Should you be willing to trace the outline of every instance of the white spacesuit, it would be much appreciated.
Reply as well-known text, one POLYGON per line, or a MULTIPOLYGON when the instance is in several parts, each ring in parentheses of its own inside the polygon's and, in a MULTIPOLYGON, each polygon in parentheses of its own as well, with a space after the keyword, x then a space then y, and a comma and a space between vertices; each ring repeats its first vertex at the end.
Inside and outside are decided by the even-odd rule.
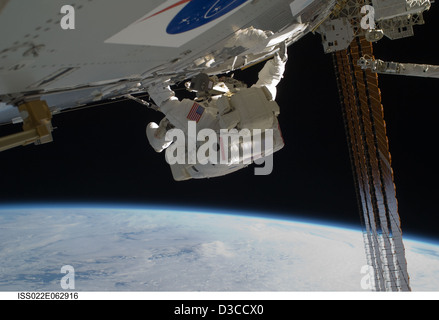
MULTIPOLYGON (((217 93, 215 97, 211 95, 201 100, 195 100, 185 99, 180 102, 170 87, 168 81, 152 86, 148 92, 162 113, 166 116, 159 125, 151 122, 147 127, 147 136, 150 143, 156 152, 162 152, 178 141, 166 134, 172 130, 178 129, 184 132, 186 139, 184 143, 187 147, 189 139, 189 132, 196 125, 196 134, 204 129, 210 129, 218 134, 226 129, 233 135, 239 135, 240 139, 231 139, 231 145, 227 144, 226 152, 222 149, 223 141, 222 136, 216 140, 219 157, 227 161, 207 162, 200 158, 199 154, 196 162, 189 161, 170 164, 174 179, 178 181, 216 177, 225 175, 241 169, 258 160, 265 159, 284 147, 284 143, 277 118, 280 112, 279 107, 275 101, 277 91, 276 87, 283 77, 287 57, 285 49, 283 53, 275 55, 274 59, 267 62, 259 74, 259 79, 256 84, 249 88, 237 81, 229 78, 222 83, 215 77, 211 78, 208 89, 217 93), (249 140, 243 138, 247 133, 249 140)), ((186 151, 186 161, 189 156, 190 151, 186 151)), ((201 146, 198 140, 197 147, 201 146)))

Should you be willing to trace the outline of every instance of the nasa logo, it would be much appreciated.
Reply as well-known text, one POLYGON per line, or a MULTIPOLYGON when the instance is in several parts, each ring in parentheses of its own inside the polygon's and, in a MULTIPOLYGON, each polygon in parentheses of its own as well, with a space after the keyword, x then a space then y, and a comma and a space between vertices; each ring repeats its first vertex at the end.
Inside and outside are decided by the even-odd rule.
POLYGON ((147 45, 169 47, 179 47, 207 31, 231 15, 249 2, 248 0, 168 0, 129 26, 104 42, 108 43, 138 45, 147 45))
POLYGON ((167 33, 172 34, 178 34, 186 32, 202 26, 221 17, 247 1, 248 0, 189 0, 189 2, 174 18, 167 27, 167 33))

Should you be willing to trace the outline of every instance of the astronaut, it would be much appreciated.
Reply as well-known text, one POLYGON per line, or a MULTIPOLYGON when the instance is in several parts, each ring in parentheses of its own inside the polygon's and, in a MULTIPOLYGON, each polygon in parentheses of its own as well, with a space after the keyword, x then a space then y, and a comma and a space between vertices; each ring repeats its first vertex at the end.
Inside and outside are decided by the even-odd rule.
MULTIPOLYGON (((243 83, 232 78, 224 77, 220 79, 202 73, 186 85, 189 90, 197 93, 197 100, 185 99, 180 101, 170 87, 168 81, 154 85, 147 91, 165 117, 159 124, 149 123, 146 131, 149 142, 156 152, 160 153, 178 142, 167 133, 178 128, 185 134, 186 140, 182 143, 188 146, 189 132, 196 126, 196 133, 204 129, 210 129, 214 132, 219 133, 228 130, 232 134, 238 135, 241 139, 231 139, 231 143, 227 144, 226 161, 210 162, 206 163, 197 158, 195 162, 189 162, 169 163, 175 181, 183 181, 191 179, 199 179, 223 176, 242 169, 255 161, 259 164, 284 147, 284 143, 277 118, 280 113, 279 107, 275 101, 277 93, 277 87, 283 76, 287 59, 286 47, 284 44, 273 59, 268 61, 259 74, 259 80, 250 89, 243 83), (244 139, 245 134, 249 135, 249 140, 244 139)), ((224 158, 223 142, 222 135, 216 140, 219 156, 224 158)), ((191 151, 186 150, 186 161, 191 151)))

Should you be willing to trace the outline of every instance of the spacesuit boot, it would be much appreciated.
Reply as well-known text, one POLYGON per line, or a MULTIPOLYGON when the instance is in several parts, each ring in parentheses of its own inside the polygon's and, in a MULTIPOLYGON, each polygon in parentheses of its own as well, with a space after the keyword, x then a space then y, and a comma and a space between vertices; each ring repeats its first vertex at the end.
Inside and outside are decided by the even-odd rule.
POLYGON ((160 126, 153 122, 152 122, 148 124, 146 131, 147 137, 150 144, 154 149, 157 153, 160 153, 171 145, 173 141, 167 141, 166 138, 166 129, 165 129, 161 126, 160 126))
POLYGON ((181 165, 177 163, 177 164, 172 165, 170 166, 171 170, 174 180, 180 182, 190 180, 192 179, 192 176, 188 173, 187 169, 187 165, 181 165))

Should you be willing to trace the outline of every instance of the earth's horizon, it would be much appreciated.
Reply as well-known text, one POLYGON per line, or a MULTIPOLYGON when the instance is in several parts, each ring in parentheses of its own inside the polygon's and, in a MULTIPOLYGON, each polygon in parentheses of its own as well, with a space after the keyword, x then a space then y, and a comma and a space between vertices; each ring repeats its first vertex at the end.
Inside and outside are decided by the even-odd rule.
MULTIPOLYGON (((291 218, 267 214, 194 208, 135 207, 57 204, 53 205, 11 205, 0 207, 0 291, 60 291, 63 275, 61 267, 70 266, 74 269, 74 290, 79 291, 248 291, 366 291, 364 267, 366 263, 362 232, 353 226, 320 221, 291 218)), ((439 291, 439 243, 434 239, 423 239, 417 236, 406 236, 405 243, 409 272, 413 291, 439 291)))

